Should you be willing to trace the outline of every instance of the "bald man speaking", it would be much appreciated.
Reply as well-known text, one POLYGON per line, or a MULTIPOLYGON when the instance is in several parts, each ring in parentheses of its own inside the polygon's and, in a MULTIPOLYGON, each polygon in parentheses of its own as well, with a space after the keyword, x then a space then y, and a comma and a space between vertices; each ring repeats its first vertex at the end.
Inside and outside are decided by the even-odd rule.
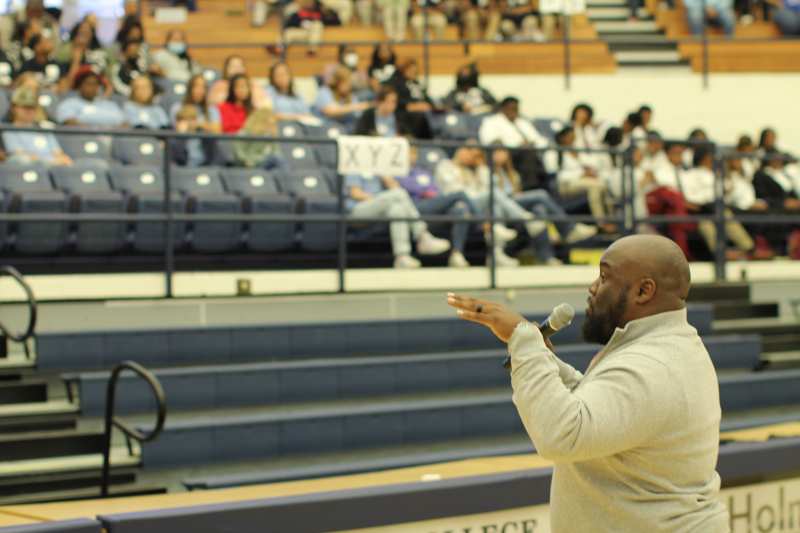
POLYGON ((513 402, 539 454, 555 462, 550 499, 552 533, 643 533, 666 532, 729 533, 728 513, 718 499, 720 479, 715 469, 718 453, 721 412, 717 376, 709 356, 695 329, 687 321, 686 302, 690 285, 690 269, 680 248, 665 237, 633 236, 618 240, 602 255, 599 277, 591 284, 583 329, 584 340, 605 345, 583 374, 557 358, 538 330, 517 313, 496 303, 449 294, 448 301, 461 318, 488 326, 501 341, 507 342, 512 366, 513 402))

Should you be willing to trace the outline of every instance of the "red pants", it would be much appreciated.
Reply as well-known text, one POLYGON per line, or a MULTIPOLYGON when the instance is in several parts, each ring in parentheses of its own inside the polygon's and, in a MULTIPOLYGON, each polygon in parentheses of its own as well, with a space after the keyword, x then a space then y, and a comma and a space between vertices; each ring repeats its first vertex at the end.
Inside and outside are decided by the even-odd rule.
MULTIPOLYGON (((665 187, 660 187, 646 194, 646 201, 648 210, 651 215, 667 215, 686 216, 688 213, 683 195, 678 191, 674 189, 665 187)), ((667 223, 667 234, 682 250, 687 258, 690 258, 688 242, 688 234, 696 229, 696 224, 689 222, 667 223)))

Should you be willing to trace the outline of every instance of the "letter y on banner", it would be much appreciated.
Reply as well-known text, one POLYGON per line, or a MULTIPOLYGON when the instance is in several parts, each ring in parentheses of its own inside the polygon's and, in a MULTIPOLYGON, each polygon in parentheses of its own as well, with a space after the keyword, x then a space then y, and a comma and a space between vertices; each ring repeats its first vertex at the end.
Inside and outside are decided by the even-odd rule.
POLYGON ((344 175, 404 177, 408 175, 410 169, 409 156, 409 144, 407 139, 401 137, 389 138, 358 136, 339 136, 337 140, 338 152, 338 173, 344 175))

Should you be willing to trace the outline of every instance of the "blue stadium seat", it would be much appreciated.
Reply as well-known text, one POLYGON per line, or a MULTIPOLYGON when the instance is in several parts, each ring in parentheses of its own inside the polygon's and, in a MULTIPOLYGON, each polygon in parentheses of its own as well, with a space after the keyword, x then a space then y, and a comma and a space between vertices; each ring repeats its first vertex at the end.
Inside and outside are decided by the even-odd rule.
POLYGON ((289 167, 293 169, 318 169, 320 165, 317 159, 312 145, 290 142, 281 142, 280 147, 281 151, 289 167))
POLYGON ((537 131, 543 136, 548 139, 551 143, 555 143, 556 134, 568 124, 567 122, 558 118, 535 118, 532 122, 537 131))
MULTIPOLYGON (((126 166, 119 165, 111 167, 110 176, 112 185, 115 190, 124 192, 129 198, 132 212, 143 214, 159 214, 165 212, 164 195, 164 179, 160 168, 149 166, 126 166)), ((136 251, 147 253, 158 253, 163 252, 166 242, 166 224, 159 222, 137 222, 132 225, 133 233, 133 246, 136 251)), ((183 245, 185 240, 186 228, 185 222, 174 222, 174 234, 173 247, 177 248, 183 245)), ((175 192, 171 199, 173 213, 184 213, 186 209, 186 202, 175 192)))
MULTIPOLYGON (((281 175, 281 182, 283 190, 298 198, 298 211, 303 213, 321 215, 328 214, 334 214, 338 212, 338 199, 334 193, 333 183, 336 177, 330 175, 324 170, 319 169, 313 170, 293 169, 281 175)), ((337 243, 337 225, 329 222, 305 222, 303 226, 301 241, 302 248, 309 251, 330 251, 336 249, 337 243)))
POLYGON ((440 148, 434 147, 418 147, 418 156, 417 165, 434 173, 436 167, 440 161, 448 158, 447 154, 440 148))
POLYGON ((158 97, 158 103, 168 114, 175 103, 183 101, 187 90, 187 86, 185 82, 179 82, 165 78, 155 78, 155 82, 161 93, 158 97))
POLYGON ((451 112, 445 114, 431 115, 432 125, 433 128, 440 138, 451 140, 463 140, 477 136, 477 130, 475 122, 471 120, 470 115, 463 113, 451 112))
POLYGON ((215 159, 217 164, 223 166, 229 166, 233 167, 240 165, 235 155, 234 148, 235 139, 217 139, 216 142, 215 159))
MULTIPOLYGON (((76 165, 68 167, 63 166, 51 168, 50 173, 57 188, 73 195, 72 209, 78 213, 96 214, 109 213, 121 215, 126 213, 126 204, 122 193, 111 189, 105 168, 91 165, 76 165)), ((126 244, 126 221, 106 221, 104 222, 78 222, 75 227, 75 242, 77 251, 84 253, 111 253, 119 250, 126 244)))
MULTIPOLYGON (((189 211, 198 214, 238 214, 242 212, 241 202, 234 195, 227 193, 221 178, 219 169, 215 167, 200 167, 192 168, 172 167, 172 178, 175 188, 185 193, 189 199, 189 211)), ((191 242, 194 249, 203 252, 221 252, 233 250, 238 247, 242 240, 241 222, 231 222, 199 221, 192 224, 192 237, 191 242)))
MULTIPOLYGON (((6 191, 5 200, 5 211, 15 213, 34 213, 39 214, 66 213, 68 205, 66 195, 62 192, 54 190, 46 168, 38 165, 19 165, 5 164, 0 166, 0 190, 6 191)), ((12 240, 16 252, 34 254, 49 254, 57 252, 66 244, 68 233, 68 226, 67 222, 43 221, 26 222, 12 224, 12 240)))
MULTIPOLYGON (((277 177, 263 170, 238 168, 223 170, 223 179, 228 190, 240 196, 243 201, 243 209, 245 213, 268 214, 293 214, 295 202, 289 195, 281 192, 277 177)), ((259 222, 255 221, 246 225, 245 231, 247 248, 252 251, 264 252, 285 250, 293 247, 295 240, 295 233, 296 224, 292 222, 259 222)))
MULTIPOLYGON (((338 156, 338 148, 335 142, 323 144, 315 144, 314 147, 318 161, 325 169, 333 169, 337 168, 338 156)), ((310 137, 331 139, 333 141, 345 132, 341 125, 330 123, 325 123, 317 127, 307 127, 306 130, 310 137)))
POLYGON ((134 165, 163 165, 164 152, 163 143, 159 140, 155 138, 145 137, 116 137, 112 144, 112 153, 115 159, 125 164, 134 165))
POLYGON ((294 121, 280 121, 278 127, 278 135, 283 138, 301 138, 307 135, 304 126, 298 122, 294 121))
POLYGON ((39 105, 44 109, 48 117, 54 117, 56 108, 60 101, 58 96, 55 92, 48 90, 42 90, 39 95, 38 100, 39 105))
POLYGON ((80 134, 59 134, 57 137, 60 145, 66 154, 70 156, 76 162, 82 159, 99 160, 109 162, 112 157, 111 143, 109 139, 103 136, 80 134))

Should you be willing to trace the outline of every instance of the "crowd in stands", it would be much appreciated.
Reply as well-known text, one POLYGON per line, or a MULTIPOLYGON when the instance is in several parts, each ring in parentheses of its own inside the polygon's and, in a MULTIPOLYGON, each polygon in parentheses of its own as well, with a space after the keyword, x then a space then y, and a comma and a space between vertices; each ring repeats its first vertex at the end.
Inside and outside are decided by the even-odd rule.
MULTIPOLYGON (((252 78, 242 57, 228 56, 221 73, 213 76, 193 59, 183 32, 169 31, 164 47, 154 52, 145 44, 142 23, 132 14, 123 19, 115 42, 105 48, 98 43, 92 15, 82 19, 56 47, 57 25, 46 13, 29 10, 6 56, 8 110, 4 110, 4 122, 24 127, 58 124, 83 128, 115 128, 227 134, 235 138, 229 159, 220 159, 220 148, 214 140, 181 136, 170 141, 172 164, 191 167, 229 164, 280 173, 292 166, 280 142, 248 140, 247 135, 280 136, 279 125, 288 123, 331 136, 340 133, 425 140, 440 138, 464 141, 461 146, 434 163, 420 160, 413 149, 410 174, 398 177, 352 175, 343 177, 347 209, 354 218, 418 219, 421 215, 486 216, 491 213, 518 222, 480 226, 499 266, 519 265, 506 244, 520 241, 541 264, 559 264, 555 246, 576 244, 599 233, 614 235, 626 186, 622 152, 626 150, 633 168, 634 206, 638 216, 708 214, 715 212, 715 165, 720 148, 700 129, 693 130, 686 140, 665 142, 654 127, 654 110, 645 105, 626 116, 619 124, 598 119, 590 105, 579 103, 565 120, 533 120, 521 114, 517 97, 498 98, 482 85, 476 64, 457 67, 453 90, 441 99, 428 94, 415 59, 397 58, 390 43, 377 44, 367 67, 353 48, 341 46, 336 64, 327 65, 318 77, 319 88, 313 103, 298 95, 289 64, 277 62, 270 67, 265 85, 252 78), (546 223, 550 218, 583 212, 593 215, 596 224, 546 223)), ((757 145, 746 135, 725 153, 725 213, 800 213, 800 170, 792 157, 778 149, 776 132, 765 128, 757 145)), ((411 249, 422 255, 448 253, 451 267, 469 266, 464 251, 471 224, 453 223, 448 240, 434 236, 423 221, 390 223, 390 239, 397 268, 419 267, 411 249)), ((800 234, 783 225, 741 224, 731 219, 726 226, 730 257, 768 258, 781 253, 800 258, 800 234)), ((60 146, 58 136, 45 132, 3 131, 1 158, 13 164, 77 165, 60 146)), ((711 252, 717 247, 716 225, 708 220, 697 223, 640 224, 637 231, 666 233, 692 258, 691 235, 697 233, 711 252)), ((110 161, 99 159, 89 162, 108 167, 110 161)))

